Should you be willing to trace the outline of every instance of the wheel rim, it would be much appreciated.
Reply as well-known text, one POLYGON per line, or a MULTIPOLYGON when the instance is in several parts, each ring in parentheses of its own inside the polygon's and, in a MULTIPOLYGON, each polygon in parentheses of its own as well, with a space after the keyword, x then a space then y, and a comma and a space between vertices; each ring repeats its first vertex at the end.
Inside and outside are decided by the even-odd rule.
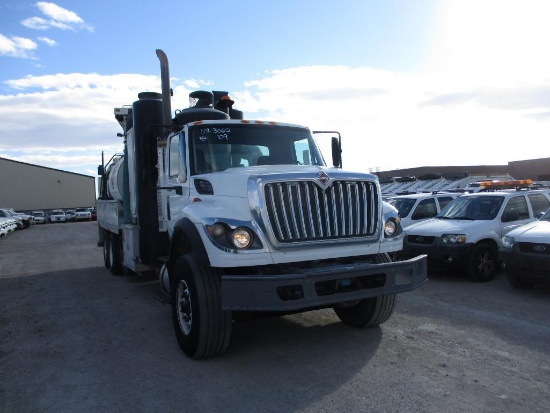
POLYGON ((492 273, 494 271, 495 265, 492 255, 488 252, 479 255, 479 260, 478 269, 480 273, 484 275, 488 275, 492 273))
POLYGON ((192 324, 192 315, 191 300, 189 288, 185 281, 180 280, 178 284, 177 293, 177 306, 178 320, 179 326, 184 335, 190 335, 192 324))

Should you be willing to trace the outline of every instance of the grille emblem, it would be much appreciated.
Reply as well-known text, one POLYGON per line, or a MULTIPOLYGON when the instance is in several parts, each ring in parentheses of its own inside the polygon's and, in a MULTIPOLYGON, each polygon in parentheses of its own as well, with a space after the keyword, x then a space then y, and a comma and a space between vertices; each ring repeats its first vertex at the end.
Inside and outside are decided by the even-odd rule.
POLYGON ((330 185, 330 178, 325 172, 321 171, 320 171, 317 176, 317 180, 319 185, 324 190, 326 190, 330 185))
POLYGON ((539 252, 544 252, 546 250, 545 246, 541 245, 536 245, 532 248, 536 251, 539 252))

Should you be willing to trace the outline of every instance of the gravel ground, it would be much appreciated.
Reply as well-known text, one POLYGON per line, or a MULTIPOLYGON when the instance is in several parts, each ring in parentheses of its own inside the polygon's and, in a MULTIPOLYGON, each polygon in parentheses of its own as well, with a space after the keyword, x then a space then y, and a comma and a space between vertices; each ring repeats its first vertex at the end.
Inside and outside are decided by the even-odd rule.
POLYGON ((430 273, 428 283, 416 291, 400 295, 394 316, 379 328, 355 329, 343 325, 329 309, 277 318, 235 322, 230 349, 219 357, 197 361, 189 360, 179 349, 172 328, 169 305, 155 298, 158 280, 139 276, 112 276, 103 266, 101 247, 97 247, 97 223, 91 222, 76 223, 36 225, 0 240, 0 410, 4 412, 166 412, 170 411, 242 413, 283 412, 476 412, 547 412, 550 405, 550 287, 539 287, 530 291, 512 290, 502 273, 492 282, 481 284, 468 282, 462 274, 430 273))

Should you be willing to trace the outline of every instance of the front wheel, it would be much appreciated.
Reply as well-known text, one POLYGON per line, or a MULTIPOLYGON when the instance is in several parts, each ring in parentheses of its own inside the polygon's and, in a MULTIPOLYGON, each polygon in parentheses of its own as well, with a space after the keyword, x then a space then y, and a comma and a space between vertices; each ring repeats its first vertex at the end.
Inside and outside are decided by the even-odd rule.
POLYGON ((191 253, 178 258, 175 264, 171 281, 171 300, 173 324, 178 343, 183 351, 191 358, 198 359, 217 355, 225 351, 230 341, 232 326, 232 312, 222 310, 221 293, 221 271, 201 265, 191 253))
POLYGON ((466 274, 469 279, 476 282, 486 282, 492 280, 496 276, 499 266, 497 249, 488 244, 478 244, 472 250, 467 260, 466 274))
MULTIPOLYGON (((335 306, 333 309, 338 318, 345 324, 355 327, 372 327, 380 325, 389 319, 393 313, 396 303, 396 297, 394 293, 380 296, 364 299, 353 305, 348 306, 344 305, 335 306)), ((387 254, 380 254, 376 256, 375 261, 379 263, 387 262, 391 262, 391 257, 387 254)))

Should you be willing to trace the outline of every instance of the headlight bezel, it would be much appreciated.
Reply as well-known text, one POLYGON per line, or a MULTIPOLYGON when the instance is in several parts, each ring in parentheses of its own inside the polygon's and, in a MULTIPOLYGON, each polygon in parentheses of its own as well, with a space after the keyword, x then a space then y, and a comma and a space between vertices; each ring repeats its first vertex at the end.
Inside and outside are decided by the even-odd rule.
POLYGON ((458 244, 462 244, 466 243, 467 239, 466 234, 443 234, 441 238, 443 243, 446 244, 454 245, 458 244))
POLYGON ((205 222, 204 225, 209 238, 215 246, 227 252, 235 252, 240 251, 255 250, 263 248, 262 242, 260 240, 253 229, 241 223, 233 223, 220 220, 212 220, 209 222, 205 222), (243 236, 244 238, 245 242, 242 242, 243 236))
POLYGON ((399 233, 399 226, 400 228, 399 221, 400 221, 399 217, 395 218, 391 218, 387 219, 384 223, 383 231, 384 233, 384 237, 387 238, 392 238, 396 237, 399 233))
POLYGON ((507 235, 502 238, 502 244, 504 248, 512 248, 515 242, 515 238, 507 235))

